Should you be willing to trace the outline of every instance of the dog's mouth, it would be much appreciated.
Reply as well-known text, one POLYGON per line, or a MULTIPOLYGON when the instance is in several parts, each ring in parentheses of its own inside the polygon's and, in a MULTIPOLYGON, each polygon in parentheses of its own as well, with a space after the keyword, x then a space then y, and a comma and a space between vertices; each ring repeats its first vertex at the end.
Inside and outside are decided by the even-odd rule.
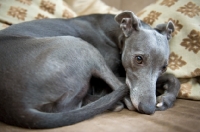
POLYGON ((126 83, 130 90, 130 98, 133 105, 137 110, 138 112, 146 114, 152 114, 154 113, 156 109, 156 105, 161 106, 159 105, 163 105, 160 103, 156 104, 156 97, 155 92, 152 92, 157 89, 155 88, 144 89, 146 88, 144 87, 143 91, 142 88, 143 88, 142 84, 138 85, 133 84, 135 85, 133 86, 131 82, 127 77, 126 79, 126 83))

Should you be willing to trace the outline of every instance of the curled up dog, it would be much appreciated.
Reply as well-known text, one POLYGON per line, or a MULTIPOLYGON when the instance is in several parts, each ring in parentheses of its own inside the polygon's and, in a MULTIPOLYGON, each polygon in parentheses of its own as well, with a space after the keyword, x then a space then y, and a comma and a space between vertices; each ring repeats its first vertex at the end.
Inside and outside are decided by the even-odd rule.
POLYGON ((106 14, 100 15, 100 14, 84 16, 71 19, 49 19, 32 21, 14 25, 4 30, 0 31, 0 94, 0 121, 12 125, 29 128, 53 128, 73 124, 87 119, 114 107, 118 110, 124 108, 123 104, 115 105, 122 99, 129 110, 137 110, 142 113, 148 114, 152 114, 157 110, 164 110, 172 106, 176 98, 180 85, 178 80, 172 75, 164 73, 168 64, 169 48, 168 42, 174 29, 174 24, 170 21, 166 24, 160 24, 154 29, 149 26, 137 18, 133 12, 125 11, 115 16, 106 14), (98 78, 102 80, 112 89, 112 92, 108 93, 92 102, 86 103, 88 92, 92 86, 90 82, 92 78, 98 78), (165 91, 156 98, 156 89, 162 89, 165 91), (123 77, 124 82, 118 79, 123 77))

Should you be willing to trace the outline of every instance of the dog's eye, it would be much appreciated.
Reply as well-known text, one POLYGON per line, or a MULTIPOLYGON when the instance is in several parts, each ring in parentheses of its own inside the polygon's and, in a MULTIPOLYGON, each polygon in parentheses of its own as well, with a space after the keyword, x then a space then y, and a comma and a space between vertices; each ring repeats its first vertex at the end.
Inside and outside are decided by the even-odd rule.
POLYGON ((166 72, 167 68, 168 65, 166 65, 162 67, 162 71, 163 73, 166 72))
POLYGON ((142 56, 137 56, 136 55, 135 60, 137 64, 142 64, 143 63, 143 59, 142 56))

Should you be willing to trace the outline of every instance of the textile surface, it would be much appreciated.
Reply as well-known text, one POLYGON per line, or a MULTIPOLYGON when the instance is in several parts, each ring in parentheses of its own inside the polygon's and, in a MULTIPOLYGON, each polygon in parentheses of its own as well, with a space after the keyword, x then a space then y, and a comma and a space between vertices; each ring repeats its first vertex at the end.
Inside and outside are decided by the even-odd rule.
POLYGON ((16 24, 21 22, 39 19, 52 18, 71 18, 77 16, 75 12, 70 9, 65 1, 61 0, 53 1, 55 0, 0 0, 0 30, 5 28, 9 26, 9 25, 16 24))
POLYGON ((138 113, 133 111, 129 111, 125 109, 123 111, 119 112, 110 112, 104 113, 100 115, 95 116, 95 117, 73 125, 52 129, 36 130, 32 130, 11 126, 10 126, 0 122, 0 131, 5 132, 199 132, 200 130, 200 101, 195 101, 180 99, 178 99, 174 107, 169 109, 165 111, 157 111, 155 114, 151 115, 146 115, 138 113))

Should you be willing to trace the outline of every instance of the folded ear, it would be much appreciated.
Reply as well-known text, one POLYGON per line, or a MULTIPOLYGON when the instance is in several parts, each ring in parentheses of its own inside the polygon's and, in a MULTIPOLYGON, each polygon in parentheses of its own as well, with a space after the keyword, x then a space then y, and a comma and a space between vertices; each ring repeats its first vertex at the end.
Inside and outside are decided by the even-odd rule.
POLYGON ((121 28, 125 36, 125 37, 129 37, 133 31, 134 30, 139 30, 140 28, 140 20, 138 18, 133 12, 129 11, 125 11, 115 16, 115 20, 120 24, 120 28, 121 28))
POLYGON ((175 27, 172 21, 170 21, 166 24, 160 24, 156 26, 155 30, 156 30, 160 33, 164 35, 166 35, 167 39, 170 40, 171 38, 171 34, 174 32, 175 28, 175 27))

